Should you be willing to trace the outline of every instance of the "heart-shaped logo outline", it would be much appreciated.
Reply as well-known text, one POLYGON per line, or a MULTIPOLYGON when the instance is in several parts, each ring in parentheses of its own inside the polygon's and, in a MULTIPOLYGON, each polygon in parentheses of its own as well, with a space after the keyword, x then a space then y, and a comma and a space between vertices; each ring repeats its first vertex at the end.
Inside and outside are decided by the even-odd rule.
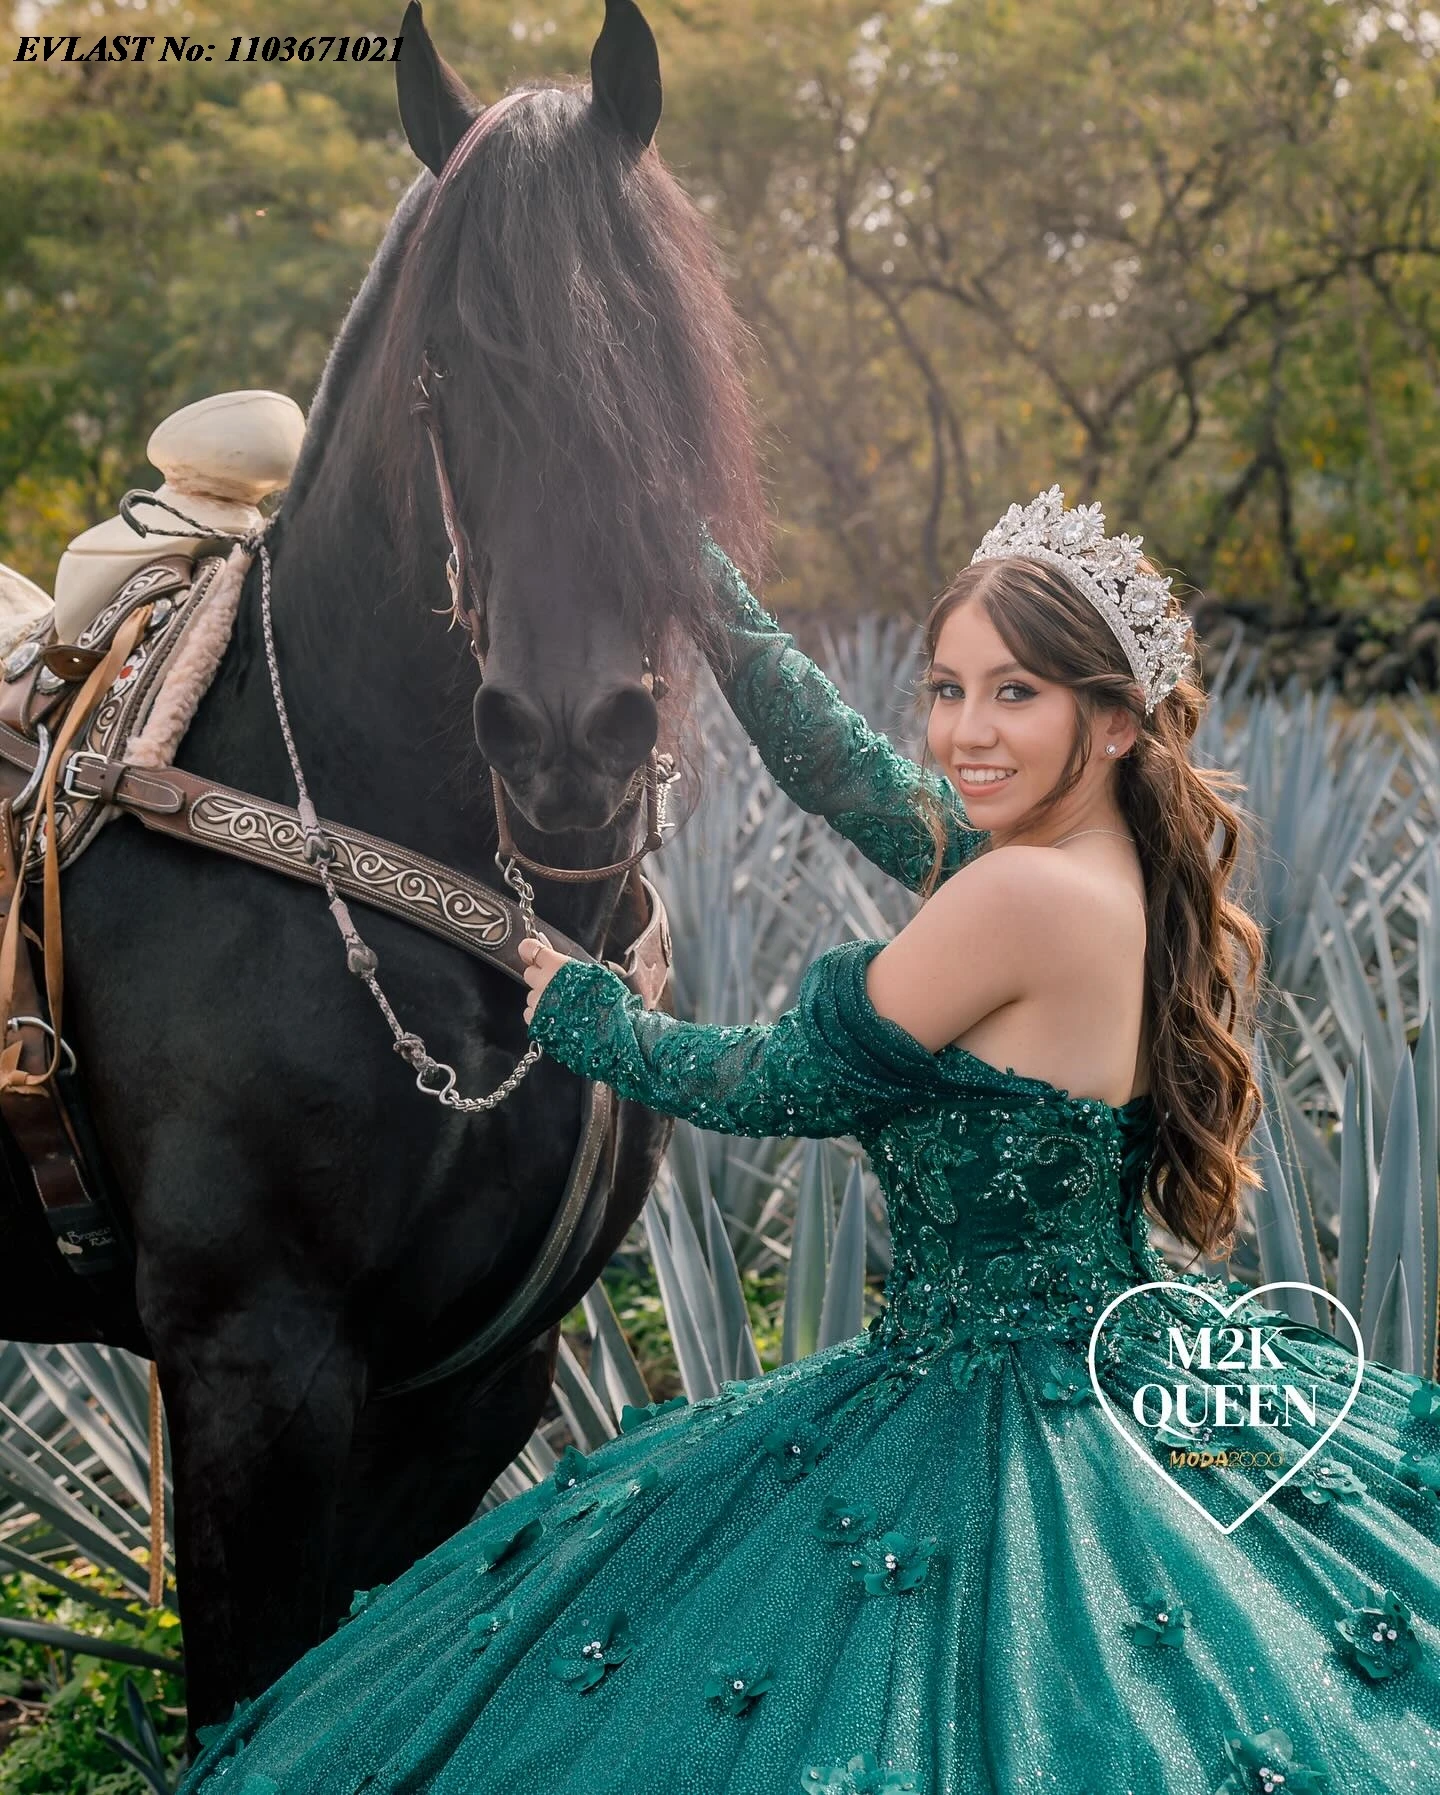
POLYGON ((1089 1342, 1088 1363, 1092 1387, 1107 1419, 1144 1464, 1226 1536, 1271 1499, 1325 1443, 1338 1428, 1358 1397, 1366 1362, 1360 1331, 1350 1310, 1330 1292, 1302 1281, 1279 1281, 1244 1292, 1225 1309, 1212 1293, 1178 1281, 1153 1281, 1124 1291, 1107 1305, 1095 1323, 1089 1342), (1112 1312, 1133 1297, 1152 1289, 1180 1291, 1211 1303, 1225 1320, 1242 1304, 1269 1291, 1291 1288, 1307 1290, 1343 1313, 1355 1337, 1357 1364, 1354 1387, 1333 1421, 1287 1472, 1266 1490, 1241 1515, 1228 1524, 1223 1524, 1175 1479, 1167 1468, 1128 1432, 1122 1419, 1113 1411, 1096 1375, 1096 1349, 1102 1328, 1112 1312))

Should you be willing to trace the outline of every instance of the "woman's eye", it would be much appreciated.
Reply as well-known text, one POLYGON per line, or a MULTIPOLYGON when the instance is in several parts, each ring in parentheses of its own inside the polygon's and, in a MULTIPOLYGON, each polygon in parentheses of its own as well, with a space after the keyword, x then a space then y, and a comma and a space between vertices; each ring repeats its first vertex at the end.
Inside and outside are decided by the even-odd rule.
MULTIPOLYGON (((960 687, 956 682, 933 681, 927 682, 929 691, 937 697, 943 697, 947 691, 959 693, 960 687)), ((1013 690, 1025 697, 1033 695, 1033 690, 1022 682, 1010 681, 999 687, 1000 691, 1013 690)))

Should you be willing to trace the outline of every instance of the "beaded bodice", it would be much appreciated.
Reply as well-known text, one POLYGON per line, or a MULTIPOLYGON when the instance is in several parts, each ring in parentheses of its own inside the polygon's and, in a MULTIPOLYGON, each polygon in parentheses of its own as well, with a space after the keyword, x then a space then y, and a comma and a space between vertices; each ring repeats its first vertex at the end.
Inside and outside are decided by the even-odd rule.
POLYGON ((1082 1344, 1106 1302, 1126 1288, 1175 1275, 1150 1243, 1140 1193, 1153 1139, 1153 1109, 1147 1098, 1118 1111, 994 1068, 950 1049, 975 1084, 930 1108, 903 1113, 863 1139, 890 1206, 894 1261, 886 1289, 887 1306, 873 1334, 877 1343, 966 1344, 985 1349, 1041 1334, 1082 1344))

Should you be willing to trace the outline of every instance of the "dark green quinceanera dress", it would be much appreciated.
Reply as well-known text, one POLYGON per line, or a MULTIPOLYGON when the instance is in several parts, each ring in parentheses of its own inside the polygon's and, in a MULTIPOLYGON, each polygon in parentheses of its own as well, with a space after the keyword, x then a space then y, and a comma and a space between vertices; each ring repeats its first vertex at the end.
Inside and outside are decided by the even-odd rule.
MULTIPOLYGON (((864 970, 882 943, 853 940, 816 959, 791 1010, 773 1026, 694 1026, 648 1011, 602 966, 568 962, 541 995, 531 1032, 561 1062, 659 1109, 730 1134, 859 1138, 889 1198, 895 1254, 884 1313, 860 1336, 705 1399, 626 1411, 622 1433, 587 1458, 570 1449, 552 1479, 486 1513, 384 1590, 359 1593, 348 1623, 210 1737, 183 1795, 1009 1795, 1429 1795, 1440 1789, 1440 1387, 1371 1362, 1343 1425, 1273 1498, 1226 1535, 1139 1460, 1098 1406, 1086 1361, 1092 1323, 1113 1296, 1174 1274, 1149 1244, 1140 1196, 1155 1137, 1149 1097, 1115 1109, 947 1048, 933 1055, 867 1001, 864 970)), ((739 657, 726 694, 781 786, 913 889, 927 870, 931 845, 911 803, 924 773, 865 725, 721 561, 717 570, 739 657)), ((1193 1275, 1127 1300, 1103 1335, 1096 1379, 1117 1409, 1146 1381, 1173 1382, 1165 1331, 1215 1318, 1201 1291, 1231 1303, 1237 1288, 1193 1275)), ((1295 1325, 1276 1341, 1289 1378, 1331 1393, 1352 1387, 1356 1356, 1325 1332, 1295 1325)), ((1249 1466, 1205 1473, 1210 1512, 1233 1519, 1280 1473, 1249 1466)), ((951 821, 950 872, 985 845, 940 777, 931 782, 951 821)), ((1247 1298, 1233 1320, 1272 1327, 1284 1316, 1247 1298)), ((1323 1431, 1293 1422, 1281 1441, 1293 1457, 1323 1431)))

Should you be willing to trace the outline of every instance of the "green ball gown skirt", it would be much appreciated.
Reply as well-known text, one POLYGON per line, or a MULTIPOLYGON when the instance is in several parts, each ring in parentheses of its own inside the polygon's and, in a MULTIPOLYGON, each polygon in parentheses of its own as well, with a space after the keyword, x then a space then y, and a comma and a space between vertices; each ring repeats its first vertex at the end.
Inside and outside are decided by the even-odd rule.
POLYGON ((1354 1382, 1356 1353, 1327 1333, 1245 1298, 1228 1319, 1265 1330, 1285 1383, 1318 1397, 1316 1422, 1149 1434, 1137 1452, 1102 1410, 1088 1371, 1091 1329, 1112 1298, 1159 1281, 1120 1304, 1100 1335, 1095 1379, 1122 1414, 1141 1385, 1175 1385, 1170 1329, 1218 1320, 1203 1291, 1230 1308, 1240 1286, 1172 1271, 1150 1245, 1139 1198, 1155 1130, 1148 1096, 1117 1110, 949 1049, 933 1055, 868 1003, 864 974, 878 940, 832 948, 808 970, 796 1007, 771 1027, 707 1028, 646 1011, 607 968, 567 961, 544 991, 531 1028, 559 1059, 707 1126, 754 1134, 856 1134, 889 1198, 896 1255, 884 1310, 866 1333, 702 1400, 627 1411, 623 1432, 587 1457, 569 1449, 548 1481, 487 1512, 386 1588, 357 1594, 351 1619, 210 1737, 182 1795, 856 1795, 895 1790, 937 1795, 1437 1795, 1440 1775, 1440 1388, 1370 1361, 1342 1426, 1279 1488, 1280 1472, 1320 1436, 1354 1382), (1221 1446, 1245 1461, 1172 1473, 1222 1522, 1274 1490, 1233 1532, 1222 1532, 1154 1469, 1177 1451, 1221 1446))

